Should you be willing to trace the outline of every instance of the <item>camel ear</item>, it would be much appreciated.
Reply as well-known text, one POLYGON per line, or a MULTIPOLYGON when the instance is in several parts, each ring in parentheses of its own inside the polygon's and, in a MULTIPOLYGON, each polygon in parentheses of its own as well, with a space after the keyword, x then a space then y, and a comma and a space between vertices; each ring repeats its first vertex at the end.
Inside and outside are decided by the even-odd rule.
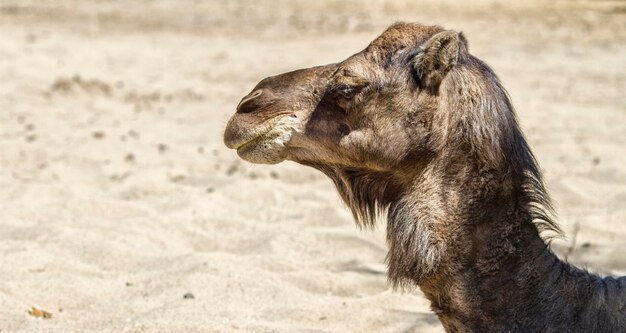
POLYGON ((412 60, 413 68, 421 84, 429 88, 437 89, 439 85, 446 75, 457 63, 459 55, 459 45, 463 37, 457 32, 452 30, 448 30, 436 34, 420 46, 418 51, 412 60))

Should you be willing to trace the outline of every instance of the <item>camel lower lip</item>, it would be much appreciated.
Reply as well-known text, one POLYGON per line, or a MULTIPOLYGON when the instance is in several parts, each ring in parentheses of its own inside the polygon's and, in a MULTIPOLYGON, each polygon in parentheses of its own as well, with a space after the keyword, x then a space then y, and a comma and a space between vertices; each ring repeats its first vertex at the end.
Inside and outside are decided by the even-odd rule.
POLYGON ((237 122, 233 122, 232 118, 226 128, 225 141, 225 145, 231 149, 238 150, 241 148, 259 140, 266 136, 271 130, 273 126, 270 124, 266 123, 259 126, 254 129, 248 130, 242 130, 240 125, 237 125, 237 122))

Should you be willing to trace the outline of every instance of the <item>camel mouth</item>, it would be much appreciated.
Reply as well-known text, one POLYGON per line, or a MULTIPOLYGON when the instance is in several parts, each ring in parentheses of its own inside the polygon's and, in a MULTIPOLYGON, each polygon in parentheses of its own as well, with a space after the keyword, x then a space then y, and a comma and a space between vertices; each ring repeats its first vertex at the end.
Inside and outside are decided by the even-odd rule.
POLYGON ((259 135, 241 145, 237 149, 237 154, 243 159, 249 162, 260 164, 275 164, 285 160, 285 151, 290 140, 291 136, 291 131, 282 129, 276 130, 273 129, 265 134, 259 135))
POLYGON ((224 133, 224 143, 228 148, 237 150, 255 141, 260 139, 273 129, 273 121, 270 120, 263 123, 251 126, 245 119, 236 115, 229 120, 224 133))
POLYGON ((295 130, 295 125, 290 117, 275 118, 261 125, 251 128, 237 122, 231 122, 227 127, 225 134, 224 142, 227 147, 236 150, 239 157, 249 162, 260 164, 274 164, 285 160, 285 151, 295 130))
POLYGON ((244 142, 240 144, 237 144, 233 149, 237 150, 238 151, 243 148, 244 148, 249 145, 252 144, 257 141, 262 139, 263 137, 263 135, 259 135, 259 136, 254 137, 251 139, 244 142))
POLYGON ((254 135, 236 140, 225 141, 225 144, 228 148, 233 149, 238 151, 243 148, 256 142, 263 139, 265 135, 270 131, 269 130, 259 133, 255 133, 254 135))

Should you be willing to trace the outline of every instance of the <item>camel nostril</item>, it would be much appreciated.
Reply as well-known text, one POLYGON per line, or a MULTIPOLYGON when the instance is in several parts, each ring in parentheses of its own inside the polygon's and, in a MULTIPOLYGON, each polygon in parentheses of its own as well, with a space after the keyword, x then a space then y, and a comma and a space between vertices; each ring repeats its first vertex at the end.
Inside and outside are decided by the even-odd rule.
POLYGON ((249 103, 241 105, 238 107, 236 112, 242 114, 250 113, 254 111, 257 107, 256 106, 249 103))
POLYGON ((262 89, 258 89, 243 98, 237 107, 237 113, 249 113, 253 111, 256 107, 250 104, 249 102, 253 100, 263 94, 263 90, 262 89))

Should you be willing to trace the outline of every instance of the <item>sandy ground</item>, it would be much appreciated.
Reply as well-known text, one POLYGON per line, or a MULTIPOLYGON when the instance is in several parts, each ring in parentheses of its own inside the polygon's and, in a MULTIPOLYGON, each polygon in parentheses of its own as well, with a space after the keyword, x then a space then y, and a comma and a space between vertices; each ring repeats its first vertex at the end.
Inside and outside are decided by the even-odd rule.
POLYGON ((367 5, 354 1, 68 1, 0 1, 0 332, 443 332, 420 292, 394 293, 386 285, 384 230, 358 231, 329 181, 319 173, 294 164, 263 166, 246 164, 222 145, 223 127, 241 97, 263 77, 289 70, 337 61, 362 49, 389 24, 399 20, 439 24, 466 32, 472 52, 494 67, 511 94, 526 133, 540 161, 567 238, 555 241, 552 248, 571 262, 604 274, 626 274, 626 5, 622 2, 531 1, 513 6, 481 1, 463 5, 449 1, 370 1, 367 5), (51 312, 51 319, 36 318, 27 312, 33 305, 51 312))

